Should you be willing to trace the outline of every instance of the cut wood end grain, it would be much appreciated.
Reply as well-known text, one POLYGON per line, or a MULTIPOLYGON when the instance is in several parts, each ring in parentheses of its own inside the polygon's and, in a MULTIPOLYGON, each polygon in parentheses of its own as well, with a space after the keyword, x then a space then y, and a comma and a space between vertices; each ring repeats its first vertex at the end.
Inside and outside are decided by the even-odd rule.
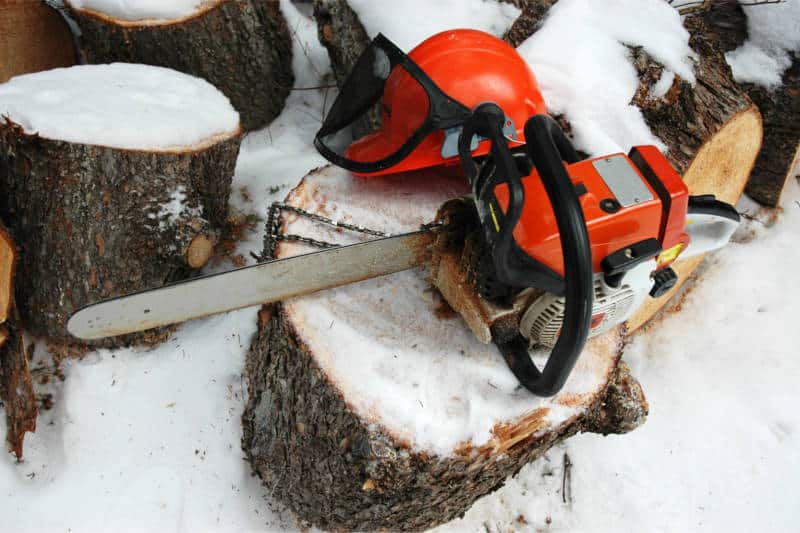
POLYGON ((10 236, 4 229, 0 227, 0 324, 4 323, 7 319, 9 315, 13 301, 13 282, 16 258, 16 247, 10 236))

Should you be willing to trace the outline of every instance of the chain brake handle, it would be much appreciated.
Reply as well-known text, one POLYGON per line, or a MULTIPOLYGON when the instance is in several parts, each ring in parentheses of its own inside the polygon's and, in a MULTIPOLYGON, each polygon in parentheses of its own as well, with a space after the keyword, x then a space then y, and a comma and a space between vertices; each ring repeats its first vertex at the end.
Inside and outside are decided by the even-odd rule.
MULTIPOLYGON (((534 115, 525 124, 526 153, 537 170, 553 208, 561 240, 564 267, 563 294, 565 298, 565 309, 561 333, 541 371, 531 359, 528 341, 516 330, 512 336, 492 328, 495 343, 520 384, 537 396, 552 396, 562 388, 573 368, 587 340, 591 322, 593 298, 593 275, 591 249, 584 217, 575 189, 563 163, 577 162, 579 158, 572 145, 552 118, 546 115, 534 115)), ((505 114, 496 104, 486 103, 477 107, 463 128, 459 140, 459 154, 462 165, 471 185, 475 202, 499 281, 507 283, 519 280, 514 270, 525 265, 511 264, 512 248, 519 249, 514 240, 513 233, 526 206, 522 175, 512 155, 502 131, 505 114), (494 171, 482 175, 471 156, 470 141, 478 133, 491 141, 490 153, 494 171), (503 213, 494 196, 494 189, 501 184, 507 184, 509 195, 508 208, 503 213)))

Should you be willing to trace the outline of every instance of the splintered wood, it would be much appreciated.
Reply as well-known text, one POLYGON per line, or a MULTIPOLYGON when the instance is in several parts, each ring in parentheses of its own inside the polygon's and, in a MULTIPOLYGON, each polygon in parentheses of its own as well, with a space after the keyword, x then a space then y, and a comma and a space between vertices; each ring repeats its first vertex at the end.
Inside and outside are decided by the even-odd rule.
POLYGON ((18 315, 14 306, 14 277, 17 258, 16 247, 4 226, 0 222, 0 397, 4 406, 7 423, 7 433, 6 438, 10 448, 21 461, 23 453, 23 442, 25 433, 35 430, 38 411, 28 366, 23 334, 18 315))

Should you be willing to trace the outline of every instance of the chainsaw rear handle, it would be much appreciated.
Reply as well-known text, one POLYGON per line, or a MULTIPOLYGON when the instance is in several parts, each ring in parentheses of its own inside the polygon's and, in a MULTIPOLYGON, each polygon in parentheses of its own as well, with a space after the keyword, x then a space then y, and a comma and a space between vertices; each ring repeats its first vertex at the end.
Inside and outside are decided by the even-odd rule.
MULTIPOLYGON (((552 396, 562 388, 573 368, 585 344, 590 329, 593 298, 593 278, 591 250, 583 212, 571 180, 562 161, 576 162, 579 158, 571 144, 553 119, 545 115, 535 115, 528 120, 525 126, 526 150, 542 181, 553 208, 561 240, 564 268, 563 293, 565 297, 565 315, 560 335, 548 358, 543 370, 539 370, 530 357, 528 342, 518 331, 511 337, 493 329, 493 337, 513 373, 524 387, 538 396, 552 396)), ((520 173, 501 131, 505 116, 500 108, 493 104, 483 104, 475 110, 472 119, 465 124, 459 142, 459 152, 464 169, 471 182, 481 220, 487 222, 486 209, 492 210, 493 190, 500 183, 508 184, 509 202, 500 227, 492 217, 497 234, 493 236, 488 224, 484 223, 485 233, 489 235, 495 264, 507 263, 513 236, 513 232, 525 207, 525 196, 520 173), (481 176, 469 152, 470 139, 476 133, 490 138, 492 162, 496 167, 493 172, 481 176)), ((489 216, 496 217, 497 213, 492 212, 489 216)), ((532 265, 538 263, 531 258, 532 265)))

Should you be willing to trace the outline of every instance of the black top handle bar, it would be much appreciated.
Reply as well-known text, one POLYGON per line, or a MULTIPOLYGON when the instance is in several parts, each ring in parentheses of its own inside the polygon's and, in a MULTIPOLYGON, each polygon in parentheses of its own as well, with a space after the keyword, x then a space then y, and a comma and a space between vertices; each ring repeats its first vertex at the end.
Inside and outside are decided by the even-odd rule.
MULTIPOLYGON (((591 249, 584 216, 573 184, 563 162, 573 163, 579 160, 577 153, 555 121, 547 115, 535 115, 525 123, 526 152, 542 181, 553 209, 560 236, 564 268, 563 293, 565 300, 564 318, 560 335, 548 358, 543 370, 539 370, 530 357, 528 341, 518 331, 512 336, 493 331, 494 340, 515 376, 526 389, 539 396, 553 396, 563 387, 586 343, 591 322, 593 299, 593 273, 591 249)), ((472 186, 476 204, 496 265, 508 264, 511 256, 521 250, 513 239, 513 232, 524 209, 534 209, 533 204, 526 205, 521 173, 514 161, 502 131, 505 115, 497 105, 489 103, 478 106, 464 127, 458 144, 461 162, 472 186), (491 177, 482 176, 470 154, 470 142, 475 133, 490 139, 493 170, 491 177), (509 192, 508 207, 502 217, 501 224, 497 223, 498 214, 492 203, 494 187, 501 183, 507 184, 509 192)), ((528 264, 537 269, 542 265, 529 256, 528 264)), ((532 276, 530 286, 536 286, 537 276, 532 276)), ((502 281, 513 283, 520 280, 516 278, 502 281)), ((496 274, 502 278, 504 272, 500 268, 496 274)))

